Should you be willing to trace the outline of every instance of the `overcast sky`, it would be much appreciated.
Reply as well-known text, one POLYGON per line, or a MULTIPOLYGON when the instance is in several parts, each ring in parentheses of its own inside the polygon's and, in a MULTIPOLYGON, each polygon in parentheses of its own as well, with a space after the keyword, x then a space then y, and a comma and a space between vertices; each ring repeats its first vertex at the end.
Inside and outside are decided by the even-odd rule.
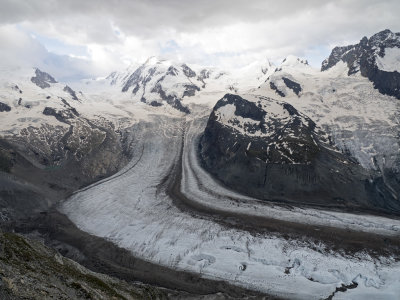
POLYGON ((43 68, 61 80, 74 80, 84 77, 95 77, 105 75, 112 71, 124 68, 128 65, 141 63, 148 57, 153 55, 194 64, 218 66, 224 68, 237 68, 255 61, 261 61, 267 58, 274 62, 278 62, 290 54, 308 59, 311 64, 317 67, 334 46, 356 43, 364 36, 368 36, 387 28, 395 32, 400 32, 400 0, 383 1, 367 0, 337 0, 333 1, 313 0, 292 1, 278 0, 92 0, 0 0, 0 65, 28 65, 43 68))

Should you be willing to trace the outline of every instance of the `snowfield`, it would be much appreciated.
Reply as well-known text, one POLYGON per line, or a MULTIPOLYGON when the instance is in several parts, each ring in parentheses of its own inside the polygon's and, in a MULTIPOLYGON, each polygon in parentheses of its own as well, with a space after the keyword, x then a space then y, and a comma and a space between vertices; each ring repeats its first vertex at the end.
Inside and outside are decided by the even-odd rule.
POLYGON ((330 135, 338 148, 351 153, 364 168, 381 169, 399 164, 400 148, 398 137, 400 133, 400 103, 398 99, 380 94, 378 90, 374 89, 372 82, 358 74, 347 76, 348 67, 344 62, 340 62, 329 70, 322 72, 297 61, 297 64, 283 65, 280 70, 271 75, 268 81, 259 88, 254 94, 273 98, 291 104, 299 111, 311 118, 316 124, 330 135), (291 78, 301 85, 302 91, 297 95, 284 84, 283 78, 291 78), (286 96, 281 97, 270 87, 271 82, 286 96))
POLYGON ((377 64, 380 70, 382 70, 388 72, 393 72, 395 71, 400 72, 400 49, 395 47, 393 48, 386 48, 384 57, 377 56, 377 64))

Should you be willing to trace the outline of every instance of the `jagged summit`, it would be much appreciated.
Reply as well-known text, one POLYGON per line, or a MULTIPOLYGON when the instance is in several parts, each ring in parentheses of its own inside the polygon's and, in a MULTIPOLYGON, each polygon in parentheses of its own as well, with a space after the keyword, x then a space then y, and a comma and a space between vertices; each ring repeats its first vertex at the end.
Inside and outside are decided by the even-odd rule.
MULTIPOLYGON (((399 47, 400 37, 400 33, 393 33, 390 29, 386 29, 373 35, 369 40, 369 44, 373 46, 380 47, 384 46, 385 47, 399 47)), ((362 40, 367 41, 368 40, 365 36, 362 40)))
POLYGON ((49 74, 45 72, 42 72, 40 69, 36 68, 35 69, 35 77, 34 75, 31 79, 32 82, 38 86, 43 89, 51 87, 50 86, 50 84, 57 83, 57 81, 49 74))
POLYGON ((368 78, 380 92, 400 99, 400 33, 394 33, 387 29, 375 34, 369 38, 363 37, 358 44, 339 47, 335 47, 329 57, 322 62, 321 71, 325 71, 331 68, 341 61, 347 64, 348 70, 348 76, 359 73, 363 76, 368 78))
POLYGON ((381 58, 385 56, 385 48, 400 48, 400 33, 394 33, 388 29, 386 29, 371 36, 369 40, 365 35, 358 44, 351 45, 345 46, 338 46, 333 49, 329 57, 322 62, 321 70, 324 71, 332 67, 337 64, 341 60, 349 64, 354 68, 348 72, 355 73, 359 71, 356 64, 357 62, 359 63, 360 55, 364 52, 370 52, 367 54, 381 57, 381 58), (354 53, 355 50, 358 53, 354 53))
POLYGON ((167 60, 161 60, 155 57, 150 57, 145 63, 140 66, 133 72, 129 74, 120 74, 116 73, 112 76, 112 80, 111 84, 119 84, 122 92, 127 93, 131 93, 132 97, 142 102, 155 106, 162 106, 164 101, 182 112, 189 113, 189 109, 181 103, 182 99, 186 97, 194 96, 205 84, 202 78, 186 64, 177 64, 167 60))

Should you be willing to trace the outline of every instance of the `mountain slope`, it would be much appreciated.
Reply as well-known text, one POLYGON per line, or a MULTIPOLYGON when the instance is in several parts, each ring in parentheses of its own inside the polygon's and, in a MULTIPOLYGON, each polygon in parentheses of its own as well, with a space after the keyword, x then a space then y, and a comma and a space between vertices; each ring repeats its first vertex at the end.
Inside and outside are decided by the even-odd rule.
MULTIPOLYGON (((396 97, 397 85, 400 81, 397 77, 397 51, 399 51, 399 35, 386 30, 375 35, 369 39, 364 38, 360 44, 344 47, 336 47, 329 58, 323 62, 322 71, 317 70, 308 65, 307 61, 293 56, 286 58, 268 77, 258 90, 250 92, 258 97, 246 95, 238 98, 231 104, 220 100, 212 112, 201 143, 201 154, 206 169, 229 186, 244 193, 263 199, 289 201, 296 199, 301 203, 313 202, 312 195, 305 196, 304 192, 315 184, 327 192, 327 198, 315 190, 310 194, 317 195, 322 205, 357 206, 367 209, 399 213, 400 193, 400 104, 396 97), (316 132, 308 131, 308 135, 314 137, 318 150, 336 149, 333 156, 315 155, 318 159, 311 161, 308 167, 300 168, 296 148, 308 144, 304 141, 305 135, 299 131, 290 134, 286 128, 293 128, 294 120, 284 118, 288 113, 281 109, 276 115, 278 121, 268 123, 267 119, 271 117, 272 105, 265 106, 266 101, 289 107, 296 113, 303 115, 315 124, 316 132), (391 80, 382 79, 387 83, 392 81, 396 83, 387 89, 380 84, 378 79, 367 74, 380 74, 382 70, 391 80), (295 147, 284 140, 292 136, 300 139, 295 147), (245 114, 258 108, 257 118, 247 118, 245 114), (268 132, 277 133, 279 144, 273 135, 269 136, 268 132), (308 179, 298 186, 297 182, 303 177, 308 179), (286 197, 291 190, 291 186, 295 187, 290 197, 286 197), (249 128, 256 128, 257 134, 253 133, 249 128), (332 175, 326 176, 331 170, 336 170, 332 175), (279 151, 278 160, 275 151, 279 151), (228 117, 223 115, 229 111, 228 117), (329 147, 321 146, 321 142, 329 147), (342 196, 340 190, 345 191, 342 196)), ((311 154, 313 148, 309 147, 302 155, 311 154)), ((301 121, 301 128, 308 128, 301 121)))
POLYGON ((214 107, 201 141, 201 158, 206 169, 227 185, 240 192, 260 199, 310 205, 348 209, 376 210, 390 212, 400 212, 400 203, 393 199, 389 190, 380 189, 380 196, 376 193, 372 174, 363 168, 348 155, 338 151, 330 145, 326 134, 310 119, 296 110, 292 105, 269 98, 247 96, 243 97, 227 94, 214 107))
POLYGON ((0 279, 1 283, 0 290, 0 297, 5 300, 10 299, 130 299, 167 299, 167 293, 159 289, 144 285, 128 283, 105 275, 93 272, 63 256, 54 250, 47 247, 36 241, 33 241, 12 233, 4 233, 0 231, 0 279))
POLYGON ((125 151, 123 143, 124 135, 123 131, 118 132, 113 122, 92 117, 87 115, 86 98, 82 93, 77 93, 64 84, 59 83, 50 75, 38 69, 10 70, 10 74, 4 74, 0 81, 0 100, 10 108, 0 112, 1 123, 0 134, 0 161, 2 161, 0 170, 7 173, 0 173, 0 205, 2 217, 1 222, 27 216, 47 209, 57 201, 83 185, 96 181, 115 172, 125 164, 129 156, 125 151))

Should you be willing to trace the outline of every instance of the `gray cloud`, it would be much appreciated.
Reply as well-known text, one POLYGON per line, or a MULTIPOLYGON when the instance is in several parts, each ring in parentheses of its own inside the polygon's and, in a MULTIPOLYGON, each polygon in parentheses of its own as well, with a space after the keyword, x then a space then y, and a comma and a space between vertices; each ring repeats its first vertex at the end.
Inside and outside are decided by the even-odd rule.
POLYGON ((375 0, 337 0, 333 1, 309 0, 298 1, 234 0, 185 0, 100 0, 92 1, 72 0, 68 1, 54 0, 33 1, 15 0, 0 0, 0 25, 15 24, 42 35, 58 39, 68 44, 86 46, 93 63, 104 64, 103 69, 120 66, 118 60, 140 61, 151 55, 168 55, 193 63, 205 63, 209 62, 226 66, 247 63, 254 59, 267 56, 274 60, 278 60, 289 54, 304 56, 314 62, 322 60, 332 46, 356 42, 365 35, 369 36, 378 31, 388 28, 394 31, 400 31, 400 22, 398 16, 400 9, 400 0, 379 1, 375 0), (176 44, 176 48, 168 53, 164 53, 171 40, 176 44))
POLYGON ((111 18, 126 29, 139 34, 162 27, 171 27, 180 31, 195 30, 207 26, 216 26, 234 23, 238 21, 255 22, 268 18, 275 19, 324 6, 327 2, 316 0, 292 1, 283 0, 275 1, 255 0, 251 1, 235 0, 206 0, 200 1, 188 0, 184 1, 178 0, 101 0, 91 1, 71 0, 67 1, 49 0, 35 1, 13 0, 1 0, 0 20, 4 23, 12 23, 25 21, 50 20, 57 20, 67 18, 97 19, 101 22, 102 17, 111 18))

